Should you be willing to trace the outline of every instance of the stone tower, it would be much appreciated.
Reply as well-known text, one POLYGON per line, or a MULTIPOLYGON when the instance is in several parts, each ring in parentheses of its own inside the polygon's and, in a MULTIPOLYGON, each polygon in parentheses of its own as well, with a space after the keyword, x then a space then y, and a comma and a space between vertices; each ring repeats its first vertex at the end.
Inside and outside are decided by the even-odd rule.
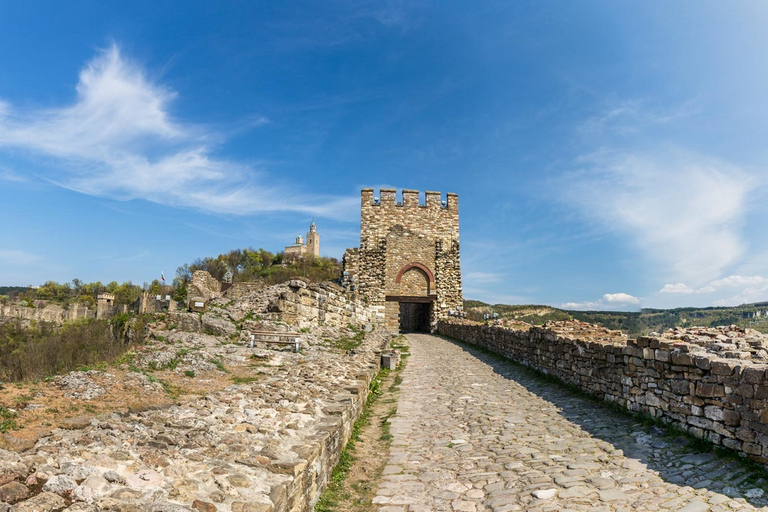
POLYGON ((463 306, 459 251, 458 195, 448 192, 445 201, 441 201, 441 192, 426 191, 424 204, 420 204, 418 190, 402 190, 402 203, 396 202, 396 189, 380 189, 380 198, 374 199, 373 189, 363 189, 361 199, 361 236, 359 249, 349 249, 345 254, 343 284, 379 309, 379 315, 388 329, 410 331, 417 330, 432 331, 439 319, 462 310, 463 306))
POLYGON ((313 218, 313 220, 310 226, 310 230, 307 234, 305 244, 305 239, 300 235, 296 237, 296 241, 293 245, 284 247, 284 256, 287 261, 294 261, 309 256, 319 256, 319 235, 316 231, 316 225, 313 218))
POLYGON ((306 251, 307 255, 319 256, 319 236, 316 231, 316 225, 313 218, 313 220, 310 226, 310 230, 307 234, 306 239, 306 251))

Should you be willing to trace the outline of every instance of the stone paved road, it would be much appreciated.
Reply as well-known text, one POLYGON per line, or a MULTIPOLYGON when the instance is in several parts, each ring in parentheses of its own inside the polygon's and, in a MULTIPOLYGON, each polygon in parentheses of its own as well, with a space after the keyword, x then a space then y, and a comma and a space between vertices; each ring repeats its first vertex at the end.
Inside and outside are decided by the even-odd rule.
POLYGON ((668 439, 653 431, 649 432, 629 416, 613 412, 560 386, 547 382, 524 369, 431 335, 408 335, 412 354, 404 370, 397 415, 391 419, 392 442, 388 462, 374 500, 380 512, 419 511, 499 512, 510 511, 627 511, 631 510, 699 512, 761 509, 768 503, 768 482, 749 480, 750 474, 738 464, 684 449, 681 440, 668 439))

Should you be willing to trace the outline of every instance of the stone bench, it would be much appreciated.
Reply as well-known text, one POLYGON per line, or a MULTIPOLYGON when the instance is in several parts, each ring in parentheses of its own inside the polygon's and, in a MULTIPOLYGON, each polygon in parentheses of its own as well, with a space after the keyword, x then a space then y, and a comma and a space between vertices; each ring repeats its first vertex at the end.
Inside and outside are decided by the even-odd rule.
POLYGON ((253 348, 255 342, 271 344, 280 344, 293 345, 295 353, 299 353, 301 334, 292 332, 259 331, 249 331, 250 347, 253 348))

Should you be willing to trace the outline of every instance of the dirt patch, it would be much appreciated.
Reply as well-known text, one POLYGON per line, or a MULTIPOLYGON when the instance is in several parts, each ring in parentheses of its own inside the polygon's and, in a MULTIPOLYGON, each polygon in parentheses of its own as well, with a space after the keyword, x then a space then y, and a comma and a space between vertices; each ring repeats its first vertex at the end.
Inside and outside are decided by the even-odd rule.
POLYGON ((236 361, 206 356, 204 365, 190 355, 176 356, 181 351, 161 343, 155 342, 136 348, 119 362, 33 382, 5 384, 0 387, 0 406, 15 414, 14 422, 21 428, 8 432, 11 436, 21 438, 32 435, 42 437, 57 427, 69 428, 78 423, 88 423, 88 419, 110 413, 133 412, 167 407, 185 396, 194 395, 204 396, 236 383, 259 380, 259 367, 264 364, 256 359, 249 361, 236 361), (182 360, 173 364, 158 365, 151 363, 161 354, 166 352, 182 360))

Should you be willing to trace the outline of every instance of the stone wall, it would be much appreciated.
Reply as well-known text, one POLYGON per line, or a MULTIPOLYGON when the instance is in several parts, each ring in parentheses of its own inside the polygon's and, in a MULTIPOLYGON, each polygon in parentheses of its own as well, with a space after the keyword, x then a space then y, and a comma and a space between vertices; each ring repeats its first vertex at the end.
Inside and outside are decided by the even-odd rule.
POLYGON ((439 322, 438 330, 442 334, 484 348, 564 381, 602 399, 616 403, 633 412, 641 412, 678 426, 695 436, 743 453, 760 462, 768 463, 768 364, 754 361, 722 358, 695 344, 645 337, 624 341, 587 341, 560 335, 551 329, 534 327, 527 330, 518 330, 452 319, 439 322))
POLYGON ((265 288, 266 286, 260 282, 235 282, 224 294, 225 297, 231 300, 238 300, 249 294, 256 292, 265 288))
POLYGON ((17 304, 7 304, 0 306, 0 318, 17 318, 23 320, 32 320, 40 322, 50 322, 60 325, 65 322, 82 318, 96 318, 97 310, 88 308, 79 304, 72 304, 67 310, 58 305, 50 304, 42 308, 34 308, 21 306, 17 304))
POLYGON ((221 290, 221 283, 205 270, 198 270, 193 273, 191 280, 188 286, 188 297, 193 298, 203 298, 207 300, 220 296, 221 290))
POLYGON ((361 235, 359 252, 346 252, 344 270, 347 274, 342 281, 350 288, 354 283, 358 295, 366 300, 380 312, 389 330, 399 329, 399 303, 415 297, 431 301, 431 326, 435 327, 438 320, 447 316, 449 312, 461 309, 463 303, 459 255, 459 234, 458 195, 449 192, 443 204, 440 192, 426 191, 424 204, 420 204, 418 190, 402 190, 402 202, 396 202, 396 189, 380 189, 380 199, 374 202, 373 189, 363 189, 361 195, 361 235))
POLYGON ((377 312, 366 304, 356 300, 348 300, 345 294, 345 290, 339 286, 330 283, 312 284, 308 285, 300 280, 289 281, 287 289, 283 290, 275 299, 270 302, 269 311, 278 315, 281 320, 301 328, 313 325, 345 326, 350 324, 359 325, 378 323, 377 312))

